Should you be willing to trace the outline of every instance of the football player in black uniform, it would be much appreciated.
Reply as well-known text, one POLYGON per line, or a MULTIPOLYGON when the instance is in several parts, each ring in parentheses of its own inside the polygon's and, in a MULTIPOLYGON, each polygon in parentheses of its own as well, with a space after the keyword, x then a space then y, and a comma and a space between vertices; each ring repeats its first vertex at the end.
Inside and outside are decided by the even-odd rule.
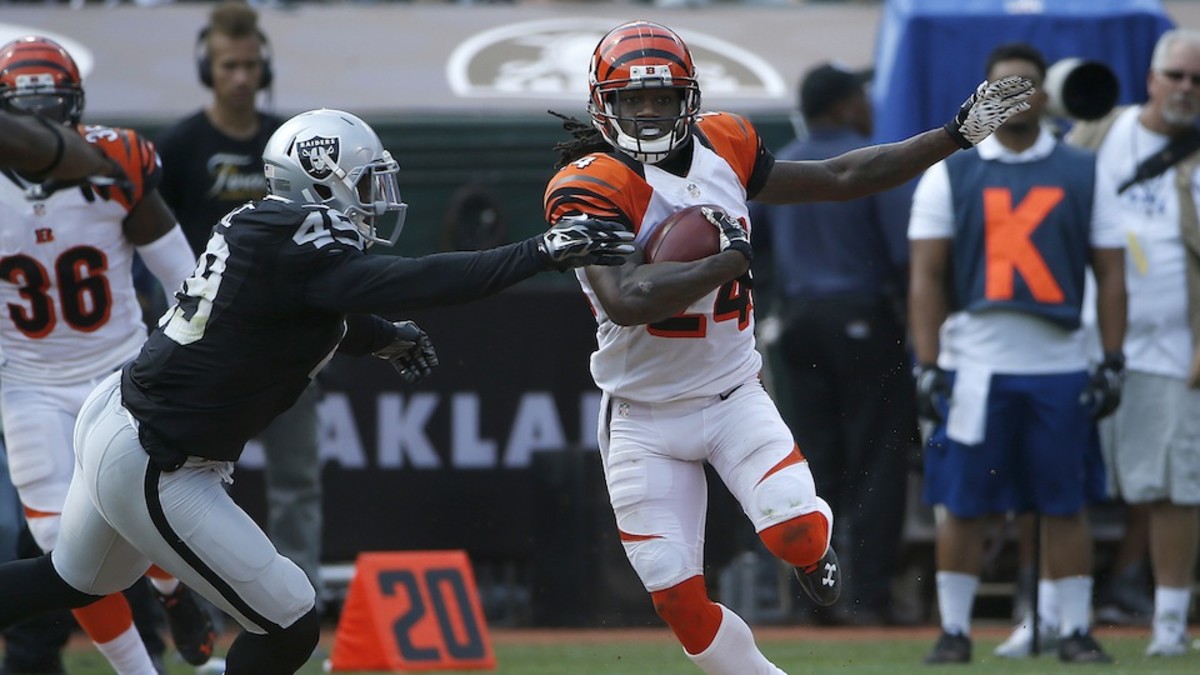
POLYGON ((152 562, 177 576, 243 625, 226 656, 227 675, 293 673, 305 663, 318 643, 319 627, 312 586, 298 566, 278 553, 267 537, 222 489, 245 445, 294 400, 334 353, 377 356, 393 363, 408 382, 421 378, 438 362, 427 337, 415 324, 381 318, 415 308, 466 301, 492 294, 544 270, 620 263, 633 251, 632 234, 605 220, 566 220, 532 239, 484 251, 442 253, 419 258, 364 255, 371 243, 395 243, 405 214, 396 183, 397 165, 370 127, 352 114, 319 109, 293 117, 272 136, 263 154, 270 195, 235 209, 218 223, 195 269, 133 363, 100 384, 80 411, 75 440, 79 464, 67 497, 58 547, 49 556, 0 565, 0 627, 48 608, 81 606, 132 584, 152 562), (375 224, 389 217, 396 221, 388 241, 379 236, 375 224))

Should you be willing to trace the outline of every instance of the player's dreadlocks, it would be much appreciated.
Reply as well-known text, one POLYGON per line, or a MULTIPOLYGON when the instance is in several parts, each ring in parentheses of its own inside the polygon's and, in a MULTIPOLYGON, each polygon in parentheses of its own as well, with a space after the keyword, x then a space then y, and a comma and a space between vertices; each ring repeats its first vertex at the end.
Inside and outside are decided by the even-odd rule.
POLYGON ((546 112, 563 120, 562 128, 572 136, 571 140, 556 143, 554 148, 559 154, 559 160, 554 167, 556 170, 579 158, 595 152, 604 152, 611 151, 612 147, 592 124, 583 122, 574 117, 549 110, 546 112))

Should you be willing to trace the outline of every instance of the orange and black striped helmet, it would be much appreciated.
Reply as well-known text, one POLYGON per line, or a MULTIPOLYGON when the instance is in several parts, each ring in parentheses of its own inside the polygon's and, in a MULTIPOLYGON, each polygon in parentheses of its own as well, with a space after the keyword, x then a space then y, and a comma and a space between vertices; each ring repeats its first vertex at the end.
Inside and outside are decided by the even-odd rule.
POLYGON ((661 161, 688 139, 691 126, 699 112, 700 92, 693 60, 688 47, 674 31, 660 24, 638 20, 619 25, 604 36, 593 53, 589 76, 590 97, 588 110, 596 127, 610 144, 640 161, 651 164, 661 161), (680 109, 671 117, 649 117, 632 111, 622 115, 619 92, 663 88, 679 89, 680 109))
POLYGON ((61 45, 47 38, 33 35, 19 38, 0 47, 0 109, 19 114, 37 113, 60 123, 74 125, 78 124, 84 108, 84 93, 79 69, 74 60, 61 45))

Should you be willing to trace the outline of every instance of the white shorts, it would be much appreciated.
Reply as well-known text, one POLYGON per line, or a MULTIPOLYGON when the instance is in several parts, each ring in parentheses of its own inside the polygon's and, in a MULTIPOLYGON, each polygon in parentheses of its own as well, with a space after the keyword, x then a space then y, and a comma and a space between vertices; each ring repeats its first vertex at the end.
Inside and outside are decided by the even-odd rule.
POLYGON ((794 438, 761 383, 755 379, 734 390, 726 399, 714 397, 659 404, 642 403, 603 396, 598 437, 609 495, 627 556, 648 591, 664 590, 703 572, 704 533, 707 507, 707 483, 703 463, 709 462, 759 532, 786 520, 821 509, 806 461, 764 478, 794 451, 794 438))
POLYGON ((1121 402, 1113 415, 1100 422, 1100 436, 1112 494, 1130 503, 1143 503, 1165 500, 1181 505, 1200 505, 1200 391, 1188 388, 1184 380, 1129 370, 1124 383, 1121 402))
POLYGON ((47 513, 61 513, 74 469, 73 431, 79 409, 99 381, 90 381, 72 385, 52 386, 6 381, 0 387, 0 405, 11 480, 18 491, 22 504, 30 509, 47 513))
POLYGON ((71 586, 90 594, 105 595, 122 590, 138 580, 152 561, 235 618, 248 631, 259 633, 286 628, 314 607, 315 591, 297 565, 281 555, 254 521, 231 500, 222 483, 231 476, 232 463, 190 458, 182 468, 165 474, 153 465, 139 442, 132 418, 122 406, 117 372, 94 390, 80 412, 75 436, 78 464, 68 492, 59 541, 52 558, 58 572, 71 586))

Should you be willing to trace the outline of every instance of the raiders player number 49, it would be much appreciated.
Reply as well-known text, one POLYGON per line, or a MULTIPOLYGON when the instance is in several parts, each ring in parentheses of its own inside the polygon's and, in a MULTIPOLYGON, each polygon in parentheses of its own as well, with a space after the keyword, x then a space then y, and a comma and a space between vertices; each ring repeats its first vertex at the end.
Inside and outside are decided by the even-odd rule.
POLYGON ((368 125, 350 113, 325 109, 303 113, 282 124, 263 151, 269 196, 236 208, 217 224, 196 267, 134 361, 99 385, 81 410, 75 439, 80 465, 68 495, 60 541, 52 556, 0 566, 0 627, 47 608, 79 606, 131 585, 152 561, 178 577, 238 621, 243 629, 227 654, 226 673, 293 673, 308 659, 320 637, 313 589, 300 568, 277 552, 265 535, 222 489, 246 443, 289 406, 335 352, 387 358, 411 381, 437 363, 426 335, 411 323, 392 320, 409 309, 469 301, 490 295, 542 271, 621 263, 633 252, 632 233, 613 223, 588 219, 565 220, 531 239, 483 251, 441 253, 417 258, 365 255, 368 245, 395 243, 406 211, 396 184, 397 164, 368 125), (380 237, 387 219, 394 221, 387 239, 380 237))

